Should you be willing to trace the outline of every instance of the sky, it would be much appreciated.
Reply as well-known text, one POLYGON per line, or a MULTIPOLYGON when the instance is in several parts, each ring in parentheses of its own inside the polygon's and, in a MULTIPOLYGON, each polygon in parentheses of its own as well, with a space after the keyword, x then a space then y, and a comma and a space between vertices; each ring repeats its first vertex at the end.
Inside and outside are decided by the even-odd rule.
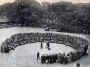
MULTIPOLYGON (((45 2, 54 3, 60 1, 65 1, 75 3, 90 3, 90 0, 35 0, 38 1, 40 3, 45 2)), ((2 5, 6 3, 12 3, 16 0, 0 0, 0 5, 2 5)), ((26 1, 27 0, 25 0, 25 1, 26 1)))
POLYGON ((90 3, 90 0, 38 0, 36 1, 43 2, 48 2, 52 3, 62 1, 70 2, 75 3, 90 3))
POLYGON ((2 5, 6 3, 12 3, 16 0, 0 0, 0 5, 2 5))

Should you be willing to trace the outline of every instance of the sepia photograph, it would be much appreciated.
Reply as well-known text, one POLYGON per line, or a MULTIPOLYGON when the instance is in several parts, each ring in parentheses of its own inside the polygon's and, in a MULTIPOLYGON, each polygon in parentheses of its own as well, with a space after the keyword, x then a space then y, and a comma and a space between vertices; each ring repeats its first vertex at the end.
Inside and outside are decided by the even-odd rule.
POLYGON ((89 53, 90 49, 90 12, 90 0, 0 0, 0 67, 90 67, 90 57, 89 53))

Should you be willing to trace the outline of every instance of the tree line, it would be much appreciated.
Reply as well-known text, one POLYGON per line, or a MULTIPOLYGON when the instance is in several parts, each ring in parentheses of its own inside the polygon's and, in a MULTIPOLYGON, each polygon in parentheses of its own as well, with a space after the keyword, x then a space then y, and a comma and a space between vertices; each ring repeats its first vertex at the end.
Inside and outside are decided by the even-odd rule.
POLYGON ((18 6, 16 2, 12 4, 6 4, 0 7, 1 16, 1 14, 6 15, 11 22, 18 25, 19 24, 21 24, 21 26, 25 26, 38 27, 44 27, 44 26, 52 29, 53 28, 60 32, 68 32, 79 33, 83 33, 87 34, 90 33, 89 28, 89 19, 88 19, 90 15, 89 14, 90 5, 88 4, 74 4, 67 2, 60 2, 52 4, 44 3, 42 4, 44 5, 41 5, 35 2, 29 4, 25 4, 19 3, 18 6))

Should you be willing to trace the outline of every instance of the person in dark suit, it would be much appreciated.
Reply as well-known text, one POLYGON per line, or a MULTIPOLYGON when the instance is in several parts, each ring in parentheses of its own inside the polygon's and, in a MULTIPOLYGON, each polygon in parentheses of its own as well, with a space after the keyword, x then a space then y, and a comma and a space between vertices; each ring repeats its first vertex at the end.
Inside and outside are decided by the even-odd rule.
POLYGON ((40 58, 40 55, 39 57, 40 53, 38 51, 37 54, 37 62, 40 58))
POLYGON ((87 50, 88 50, 88 46, 87 44, 84 48, 84 55, 88 55, 87 50))
POLYGON ((76 67, 80 67, 80 63, 78 63, 77 62, 76 67))
POLYGON ((46 63, 47 57, 45 56, 41 56, 41 62, 42 64, 46 63))
POLYGON ((49 51, 50 49, 50 44, 51 43, 47 42, 47 47, 49 51))
POLYGON ((42 41, 41 44, 40 48, 42 49, 43 47, 42 41))

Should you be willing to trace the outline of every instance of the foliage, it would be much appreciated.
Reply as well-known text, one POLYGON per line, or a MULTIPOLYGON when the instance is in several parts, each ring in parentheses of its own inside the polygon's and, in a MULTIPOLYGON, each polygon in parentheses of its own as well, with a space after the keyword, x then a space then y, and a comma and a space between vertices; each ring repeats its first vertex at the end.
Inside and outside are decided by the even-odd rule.
POLYGON ((23 4, 22 6, 22 3, 19 3, 17 6, 17 3, 3 5, 0 10, 1 14, 6 15, 11 22, 14 22, 14 24, 21 24, 21 26, 27 26, 42 27, 47 26, 45 27, 54 28, 58 30, 56 31, 62 32, 66 32, 81 33, 86 33, 86 34, 90 33, 89 29, 89 25, 90 23, 88 19, 89 15, 90 17, 88 9, 90 9, 89 4, 75 4, 64 2, 57 3, 51 4, 44 3, 42 7, 40 4, 39 4, 35 2, 32 3, 28 4, 23 4))

